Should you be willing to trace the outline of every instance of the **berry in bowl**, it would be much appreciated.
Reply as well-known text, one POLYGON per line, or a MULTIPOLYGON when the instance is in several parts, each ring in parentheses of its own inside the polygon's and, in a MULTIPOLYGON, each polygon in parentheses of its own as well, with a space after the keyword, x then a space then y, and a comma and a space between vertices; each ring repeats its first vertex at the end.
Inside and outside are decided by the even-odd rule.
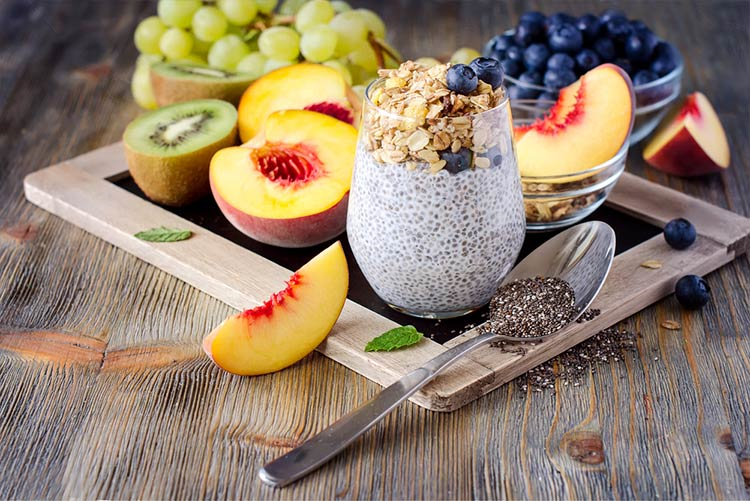
POLYGON ((635 113, 635 102, 631 80, 621 68, 612 64, 603 64, 590 71, 560 91, 558 100, 511 100, 514 128, 514 137, 522 185, 527 231, 544 231, 569 226, 586 217, 603 203, 624 170, 635 113))
POLYGON ((587 14, 577 17, 564 13, 557 13, 548 17, 538 12, 527 12, 522 15, 516 28, 494 37, 487 42, 482 56, 499 60, 505 71, 505 82, 511 99, 527 99, 556 100, 559 90, 571 84, 583 74, 603 63, 612 63, 622 68, 633 80, 636 104, 635 121, 630 141, 633 145, 651 133, 668 111, 668 106, 679 96, 683 69, 682 57, 674 46, 660 39, 641 21, 628 19, 622 12, 610 9, 599 15, 587 14))

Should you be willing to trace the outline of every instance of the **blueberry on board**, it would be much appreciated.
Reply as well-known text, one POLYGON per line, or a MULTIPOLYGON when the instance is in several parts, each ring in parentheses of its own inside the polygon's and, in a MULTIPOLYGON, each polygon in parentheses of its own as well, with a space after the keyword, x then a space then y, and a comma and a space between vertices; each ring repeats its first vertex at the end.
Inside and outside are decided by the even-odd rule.
POLYGON ((598 38, 593 44, 593 48, 604 62, 609 62, 615 59, 616 55, 616 50, 613 41, 607 38, 598 38))
POLYGON ((651 49, 644 39, 639 34, 632 34, 627 39, 625 43, 625 54, 630 61, 636 63, 643 63, 649 61, 651 54, 651 49))
POLYGON ((546 22, 546 17, 543 13, 536 11, 529 11, 522 14, 519 19, 519 24, 525 22, 537 25, 543 30, 546 22))
POLYGON ((501 61, 501 65, 503 69, 505 74, 514 78, 517 78, 523 70, 521 64, 517 61, 509 59, 505 59, 501 61))
POLYGON ((450 149, 440 152, 440 159, 447 161, 443 169, 455 174, 468 169, 469 169, 472 164, 472 151, 467 148, 461 148, 457 153, 453 153, 450 149))
POLYGON ((633 80, 633 84, 637 86, 644 85, 657 79, 658 79, 658 75, 650 70, 640 70, 634 75, 633 80))
POLYGON ((513 37, 509 35, 496 35, 485 44, 482 54, 485 57, 492 57, 501 60, 504 56, 506 49, 514 44, 513 37))
POLYGON ((706 305, 710 298, 710 288, 704 279, 696 275, 686 275, 678 280, 675 286, 675 295, 679 303, 684 307, 688 309, 699 309, 706 305))
POLYGON ((507 48, 505 54, 505 59, 510 59, 516 61, 520 63, 523 62, 523 49, 520 47, 515 45, 507 48))
POLYGON ((544 34, 544 30, 543 26, 522 21, 516 28, 514 38, 519 46, 526 47, 533 43, 543 39, 544 34))
POLYGON ((628 60, 624 58, 618 58, 613 61, 613 63, 623 69, 629 75, 633 72, 633 67, 629 60, 628 60))
POLYGON ((571 70, 564 70, 566 69, 558 70, 548 69, 544 75, 544 85, 549 88, 557 90, 561 89, 571 84, 577 80, 575 73, 571 70))
POLYGON ((572 70, 575 68, 576 64, 575 60, 569 55, 564 53, 558 53, 551 55, 547 62, 547 69, 563 70, 562 69, 572 70))
POLYGON ((592 69, 601 64, 601 60, 596 52, 590 49, 584 49, 577 54, 575 59, 579 73, 583 73, 587 72, 592 69))
POLYGON ((590 42, 594 40, 599 36, 601 29, 601 23, 598 17, 592 14, 588 13, 580 17, 576 22, 576 26, 582 33, 585 41, 590 42))
POLYGON ((624 43, 633 32, 633 31, 627 19, 623 17, 612 17, 606 24, 606 32, 608 36, 616 42, 624 43))
POLYGON ((619 10, 615 9, 606 9, 600 16, 600 20, 604 25, 611 19, 617 17, 626 18, 625 13, 619 10))
POLYGON ((524 52, 524 62, 527 68, 534 69, 543 70, 546 68, 547 62, 550 56, 550 52, 547 46, 541 43, 535 43, 526 48, 524 52))
POLYGON ((475 73, 478 79, 490 85, 494 90, 501 85, 504 77, 504 72, 500 62, 494 59, 481 57, 473 60, 469 65, 475 73))
POLYGON ((558 98, 559 97, 557 93, 550 92, 544 91, 536 98, 543 101, 551 101, 556 102, 558 98))
POLYGON ((528 70, 521 74, 517 79, 523 83, 534 85, 542 85, 543 81, 543 75, 538 71, 532 70, 528 70))
POLYGON ((476 90, 478 84, 478 80, 477 76, 472 68, 463 64, 454 64, 447 70, 446 79, 447 86, 452 91, 461 94, 467 95, 476 90))
POLYGON ((540 91, 526 87, 516 85, 508 89, 508 94, 509 98, 514 100, 523 99, 536 99, 540 91))
POLYGON ((583 34, 572 24, 566 24, 557 25, 549 32, 548 39, 548 43, 551 49, 556 52, 576 53, 583 47, 583 34))
POLYGON ((680 250, 685 249, 695 242, 697 235, 695 227, 687 220, 683 218, 680 218, 669 221, 664 229, 664 237, 667 243, 673 248, 680 250))

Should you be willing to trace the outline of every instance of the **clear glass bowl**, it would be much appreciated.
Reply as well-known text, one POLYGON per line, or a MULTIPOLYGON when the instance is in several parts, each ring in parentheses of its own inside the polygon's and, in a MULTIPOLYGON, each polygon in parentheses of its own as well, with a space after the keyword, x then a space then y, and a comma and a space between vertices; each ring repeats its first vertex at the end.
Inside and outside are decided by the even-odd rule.
MULTIPOLYGON (((630 144, 634 145, 650 134, 668 112, 669 105, 679 97, 681 89, 681 83, 684 64, 681 56, 678 52, 678 63, 676 68, 668 74, 654 81, 633 87, 636 99, 636 106, 634 126, 630 138, 630 144)), ((541 86, 522 82, 515 78, 506 75, 504 83, 509 88, 513 86, 536 90, 541 93, 545 91, 556 95, 557 91, 541 86)), ((515 30, 510 30, 505 34, 513 34, 515 30)))
MULTIPOLYGON (((630 143, 626 142, 610 160, 591 168, 571 174, 539 177, 521 176, 527 231, 532 232, 546 231, 566 227, 574 224, 586 217, 603 204, 624 169, 630 143)), ((533 100, 511 100, 511 106, 514 126, 527 125, 543 115, 554 103, 553 101, 533 100)))

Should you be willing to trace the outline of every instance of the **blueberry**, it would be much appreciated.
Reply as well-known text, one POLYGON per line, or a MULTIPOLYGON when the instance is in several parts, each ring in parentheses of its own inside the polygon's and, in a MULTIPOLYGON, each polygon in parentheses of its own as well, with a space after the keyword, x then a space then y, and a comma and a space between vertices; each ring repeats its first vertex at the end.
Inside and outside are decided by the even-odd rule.
POLYGON ((550 69, 560 70, 562 69, 573 70, 576 65, 575 61, 570 55, 562 53, 558 53, 551 55, 547 62, 547 68, 550 69))
POLYGON ((518 46, 511 46, 506 49, 505 56, 506 59, 510 59, 516 61, 520 63, 523 61, 523 49, 518 46))
POLYGON ((453 153, 450 149, 440 152, 440 159, 446 161, 444 169, 454 174, 456 174, 462 171, 469 169, 472 164, 472 151, 467 148, 461 148, 457 153, 453 153))
POLYGON ((549 88, 557 90, 567 86, 575 82, 577 78, 575 74, 572 70, 557 70, 549 69, 544 75, 544 85, 549 88))
POLYGON ((588 13, 580 17, 576 22, 576 27, 580 30, 584 37, 585 41, 590 42, 594 40, 599 36, 601 29, 601 23, 598 17, 592 14, 588 13))
POLYGON ((593 48, 604 62, 609 62, 615 59, 616 55, 616 50, 613 41, 607 38, 598 38, 593 44, 593 48))
POLYGON ((497 35, 490 39, 484 46, 482 54, 485 57, 492 57, 501 60, 504 56, 506 49, 514 44, 513 37, 509 35, 497 35))
POLYGON ((611 19, 617 17, 626 18, 625 13, 619 10, 615 9, 606 9, 600 16, 600 20, 604 25, 611 19))
POLYGON ((502 163, 503 157, 501 150, 499 146, 494 146, 489 149, 485 155, 491 161, 491 166, 496 167, 500 167, 502 163))
POLYGON ((675 286, 675 295, 679 303, 684 307, 688 309, 699 309, 706 305, 710 298, 710 293, 711 289, 704 279, 695 275, 686 275, 678 280, 675 286))
POLYGON ((642 36, 637 34, 632 34, 627 39, 625 43, 625 54, 630 61, 636 63, 643 63, 649 61, 651 54, 651 49, 642 36))
POLYGON ((536 85, 542 85, 543 81, 543 75, 538 71, 532 70, 528 70, 521 74, 518 79, 523 83, 527 84, 536 85))
POLYGON ((544 28, 546 20, 546 16, 542 13, 537 11, 529 11, 524 13, 520 16, 519 23, 525 22, 534 24, 544 28))
POLYGON ((514 100, 523 99, 536 99, 539 94, 539 91, 526 87, 516 85, 508 89, 508 94, 509 98, 514 100))
POLYGON ((627 19, 623 17, 614 17, 606 23, 606 32, 610 38, 614 40, 615 42, 624 43, 633 32, 633 31, 627 19))
POLYGON ((526 22, 522 22, 516 27, 514 39, 521 47, 527 47, 533 43, 543 39, 544 35, 544 30, 543 26, 526 22))
POLYGON ((504 74, 503 69, 500 63, 494 59, 480 57, 473 60, 469 65, 475 73, 478 79, 490 85, 494 90, 502 84, 504 74))
POLYGON ((576 53, 583 47, 583 37, 579 29, 571 24, 561 24, 552 29, 552 30, 549 34, 548 42, 551 49, 555 52, 559 52, 576 53))
POLYGON ((577 19, 573 16, 569 14, 563 12, 559 12, 554 14, 547 19, 547 29, 548 33, 554 26, 557 26, 563 24, 568 24, 575 25, 577 19))
POLYGON ((537 98, 537 99, 545 101, 551 101, 556 102, 558 98, 558 93, 548 92, 545 91, 540 94, 537 98))
POLYGON ((501 66, 503 69, 505 74, 514 78, 518 77, 522 71, 522 68, 518 61, 513 60, 509 59, 505 59, 501 61, 501 66))
POLYGON ((592 69, 601 64, 601 60, 596 52, 590 49, 584 49, 577 54, 575 59, 576 61, 577 67, 580 73, 584 73, 592 69))
POLYGON ((675 249, 682 250, 690 246, 696 240, 697 234, 695 227, 687 220, 683 218, 679 218, 671 221, 664 227, 664 237, 668 244, 675 249))
POLYGON ((633 67, 629 60, 628 60, 624 58, 618 58, 613 61, 613 63, 623 69, 629 75, 633 72, 633 67))
POLYGON ((529 46, 524 52, 524 62, 527 68, 541 70, 545 69, 548 60, 550 56, 550 52, 546 45, 541 43, 537 43, 529 46))
POLYGON ((478 84, 478 80, 477 76, 472 68, 463 64, 453 64, 448 70, 446 76, 446 82, 449 89, 454 92, 461 94, 468 95, 476 89, 478 84))
POLYGON ((634 75, 633 80, 633 84, 637 86, 646 84, 655 80, 658 79, 658 75, 650 70, 640 70, 634 75))
POLYGON ((653 58, 650 69, 660 76, 663 76, 675 69, 678 63, 677 62, 679 57, 675 48, 671 45, 665 42, 659 42, 654 51, 653 58))
POLYGON ((645 32, 646 31, 651 31, 649 27, 643 22, 639 20, 631 20, 630 23, 632 29, 637 33, 645 32))

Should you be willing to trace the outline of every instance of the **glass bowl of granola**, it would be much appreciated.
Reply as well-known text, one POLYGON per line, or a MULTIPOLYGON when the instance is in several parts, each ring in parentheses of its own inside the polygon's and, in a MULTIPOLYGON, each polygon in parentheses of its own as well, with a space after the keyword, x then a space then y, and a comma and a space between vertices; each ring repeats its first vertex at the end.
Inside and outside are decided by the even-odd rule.
MULTIPOLYGON (((588 169, 565 175, 543 176, 521 176, 527 231, 534 232, 553 230, 573 225, 586 217, 602 205, 624 170, 629 146, 627 140, 613 157, 600 164, 588 169)), ((555 103, 554 101, 536 100, 511 100, 514 128, 527 125, 542 117, 555 103)))

